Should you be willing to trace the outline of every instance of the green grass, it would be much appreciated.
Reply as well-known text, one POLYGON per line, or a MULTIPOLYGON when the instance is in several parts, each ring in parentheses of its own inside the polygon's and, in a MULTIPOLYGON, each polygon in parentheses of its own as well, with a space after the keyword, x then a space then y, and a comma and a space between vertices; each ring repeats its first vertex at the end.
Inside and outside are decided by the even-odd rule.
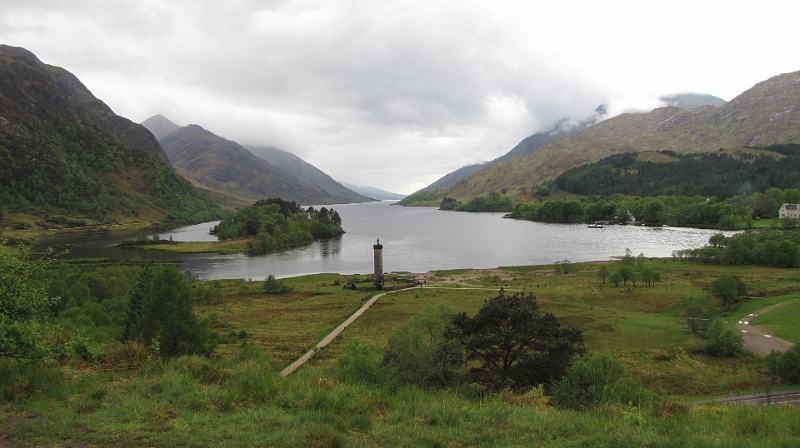
POLYGON ((375 447, 392 446, 732 446, 793 446, 800 428, 800 407, 688 407, 679 401, 663 400, 651 410, 619 404, 588 412, 562 411, 512 394, 474 395, 457 391, 388 390, 381 387, 338 382, 329 369, 309 368, 287 378, 280 378, 261 357, 249 355, 227 361, 184 358, 150 366, 135 372, 99 372, 87 370, 64 379, 59 390, 50 390, 20 402, 2 405, 0 423, 4 436, 18 447, 37 446, 306 446, 313 447, 344 446, 375 447))
POLYGON ((797 300, 797 295, 795 294, 793 299, 787 299, 792 302, 785 305, 765 313, 759 315, 751 320, 751 324, 756 325, 764 325, 770 328, 773 334, 785 340, 796 343, 800 341, 800 301, 797 300))
POLYGON ((219 242, 179 242, 171 244, 155 244, 141 246, 147 250, 155 250, 182 253, 219 253, 224 254, 245 253, 250 250, 247 245, 247 241, 242 239, 219 242))
MULTIPOLYGON (((428 279, 429 288, 414 288, 385 295, 338 338, 293 375, 281 379, 277 373, 318 342, 373 295, 340 287, 347 281, 368 279, 369 275, 322 274, 280 280, 292 289, 292 293, 267 297, 261 290, 261 282, 226 280, 211 282, 223 289, 224 303, 214 305, 198 304, 196 311, 202 318, 216 314, 215 330, 223 334, 246 331, 247 339, 219 345, 216 359, 187 357, 165 362, 152 362, 131 370, 120 364, 76 362, 46 369, 0 361, 0 431, 17 446, 113 445, 118 446, 472 446, 793 446, 800 431, 800 408, 694 407, 683 404, 704 396, 759 392, 768 383, 761 359, 755 356, 732 359, 714 359, 695 351, 705 342, 690 335, 682 316, 688 305, 716 302, 707 291, 711 282, 723 273, 737 273, 753 291, 764 291, 763 298, 747 302, 724 319, 732 323, 743 315, 798 296, 773 294, 790 289, 800 278, 798 270, 704 265, 651 259, 647 264, 662 273, 662 282, 653 288, 603 286, 597 276, 600 263, 575 264, 573 274, 557 274, 553 266, 511 267, 488 271, 456 270, 428 279), (474 314, 501 287, 534 292, 543 311, 554 313, 566 325, 582 328, 588 349, 614 352, 646 387, 661 394, 652 409, 617 405, 589 412, 562 411, 512 394, 482 395, 468 387, 462 390, 429 391, 347 383, 337 380, 336 360, 353 340, 365 340, 383 346, 391 334, 427 304, 445 302, 468 314, 474 314)), ((788 305, 774 317, 786 315, 786 320, 768 323, 776 328, 795 328, 800 307, 788 305)))

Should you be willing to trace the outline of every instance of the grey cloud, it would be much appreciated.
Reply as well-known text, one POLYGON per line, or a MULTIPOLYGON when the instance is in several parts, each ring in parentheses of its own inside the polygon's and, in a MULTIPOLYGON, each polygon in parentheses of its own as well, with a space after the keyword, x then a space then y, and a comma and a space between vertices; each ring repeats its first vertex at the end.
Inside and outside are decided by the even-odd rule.
MULTIPOLYGON (((525 137, 569 117, 579 121, 591 118, 595 107, 605 102, 611 111, 622 111, 675 89, 705 92, 731 99, 717 89, 735 78, 725 67, 734 57, 744 61, 749 56, 723 45, 711 50, 697 43, 716 42, 721 31, 699 27, 689 34, 672 29, 686 11, 641 3, 636 9, 619 2, 540 2, 413 0, 378 2, 351 0, 246 0, 224 1, 88 0, 79 2, 28 0, 6 0, 0 3, 0 42, 27 47, 45 61, 71 70, 116 111, 138 121, 160 112, 177 122, 197 123, 214 132, 247 144, 269 145, 296 152, 340 180, 374 186, 407 185, 396 190, 407 193, 460 166, 499 157, 525 137), (352 160, 364 160, 370 168, 354 173, 352 160), (631 95, 643 85, 654 85, 652 93, 631 95), (696 78, 705 80, 689 86, 686 80, 696 78)), ((758 70, 731 90, 737 93, 776 73, 798 69, 781 58, 764 54, 774 48, 778 54, 791 54, 780 42, 795 42, 789 13, 774 17, 760 1, 749 8, 738 6, 721 10, 710 2, 693 2, 692 23, 701 24, 712 18, 733 25, 746 23, 748 48, 760 48, 758 70), (771 20, 766 32, 753 28, 771 20)), ((750 66, 737 68, 736 77, 743 76, 750 66)), ((731 36, 738 43, 745 37, 731 36)))

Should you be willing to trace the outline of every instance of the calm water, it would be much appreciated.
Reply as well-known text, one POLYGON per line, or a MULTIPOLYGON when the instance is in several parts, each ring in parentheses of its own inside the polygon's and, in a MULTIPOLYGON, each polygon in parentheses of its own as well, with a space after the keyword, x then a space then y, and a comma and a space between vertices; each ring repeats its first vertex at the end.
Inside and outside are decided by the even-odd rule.
MULTIPOLYGON (((547 264, 566 259, 573 262, 605 260, 623 255, 627 247, 636 255, 642 253, 649 257, 670 257, 673 250, 704 246, 716 231, 687 228, 659 228, 628 226, 608 226, 602 229, 590 229, 585 225, 548 224, 502 219, 501 213, 468 213, 440 211, 434 208, 392 206, 387 202, 333 206, 341 216, 346 233, 339 238, 315 242, 307 246, 264 255, 177 254, 136 249, 121 249, 113 246, 123 239, 139 236, 144 232, 116 232, 98 235, 82 235, 55 237, 43 241, 41 245, 52 245, 70 250, 69 257, 102 257, 116 259, 150 258, 180 262, 180 270, 190 269, 202 279, 245 278, 262 279, 271 274, 281 277, 323 272, 350 273, 368 273, 372 271, 372 247, 378 237, 383 245, 384 267, 386 271, 426 272, 430 270, 547 264)), ((179 241, 215 241, 215 237, 207 234, 215 222, 160 232, 161 238, 179 241)))

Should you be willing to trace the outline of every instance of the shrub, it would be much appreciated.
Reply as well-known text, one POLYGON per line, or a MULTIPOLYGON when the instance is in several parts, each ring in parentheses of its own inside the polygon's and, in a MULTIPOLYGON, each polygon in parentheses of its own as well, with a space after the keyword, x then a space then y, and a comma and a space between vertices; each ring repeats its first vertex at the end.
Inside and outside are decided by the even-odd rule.
POLYGON ((785 384, 800 384, 800 342, 782 354, 774 351, 766 358, 774 375, 781 379, 785 384))
POLYGON ((712 321, 715 319, 716 311, 711 307, 704 307, 695 305, 687 308, 686 313, 688 327, 692 333, 700 337, 705 338, 708 336, 708 330, 712 321))
POLYGON ((264 292, 268 295, 275 295, 282 294, 290 292, 290 288, 275 278, 271 273, 264 281, 263 286, 264 292))
POLYGON ((738 276, 734 275, 724 274, 716 280, 711 283, 711 290, 714 295, 723 300, 723 306, 727 309, 733 309, 742 299, 747 293, 748 288, 738 276))
POLYGON ((456 313, 453 307, 442 302, 439 306, 429 305, 411 319, 409 323, 403 326, 390 336, 388 344, 384 353, 382 365, 386 372, 387 377, 402 384, 411 384, 423 387, 444 387, 457 384, 466 377, 464 349, 457 339, 450 336, 452 332, 452 320, 456 313))
POLYGON ((744 343, 742 335, 738 332, 725 327, 721 319, 714 319, 709 326, 708 331, 708 343, 704 349, 707 354, 718 357, 724 357, 728 358, 740 355, 744 352, 744 343))
POLYGON ((637 381, 625 377, 626 370, 624 365, 617 356, 607 352, 602 352, 587 356, 576 355, 563 378, 553 385, 553 396, 556 402, 560 407, 572 409, 590 409, 613 403, 630 403, 636 405, 641 405, 648 402, 652 399, 652 393, 648 391, 637 381))
POLYGON ((142 269, 134 286, 129 293, 129 299, 126 311, 125 329, 123 338, 127 341, 140 341, 151 344, 153 349, 168 357, 190 354, 210 355, 215 347, 214 337, 205 324, 198 321, 193 309, 192 291, 184 276, 173 266, 156 267, 149 265, 142 269))

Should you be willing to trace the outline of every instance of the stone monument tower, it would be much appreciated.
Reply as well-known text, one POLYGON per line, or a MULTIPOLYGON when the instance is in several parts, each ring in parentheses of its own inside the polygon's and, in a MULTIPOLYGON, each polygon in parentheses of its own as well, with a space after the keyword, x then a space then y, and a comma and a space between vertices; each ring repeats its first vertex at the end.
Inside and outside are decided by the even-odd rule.
POLYGON ((376 244, 373 245, 374 253, 374 283, 377 289, 382 289, 383 281, 383 268, 382 249, 383 247, 378 239, 376 244))

